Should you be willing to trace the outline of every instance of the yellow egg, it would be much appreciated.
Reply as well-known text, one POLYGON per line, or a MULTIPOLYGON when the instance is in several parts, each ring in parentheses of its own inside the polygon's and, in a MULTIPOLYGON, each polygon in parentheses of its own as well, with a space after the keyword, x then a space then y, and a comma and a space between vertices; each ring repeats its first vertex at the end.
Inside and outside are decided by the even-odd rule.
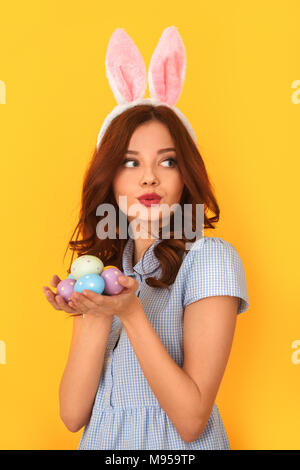
POLYGON ((107 267, 106 265, 103 269, 103 271, 106 269, 110 268, 114 268, 119 269, 115 266, 109 265, 107 267))

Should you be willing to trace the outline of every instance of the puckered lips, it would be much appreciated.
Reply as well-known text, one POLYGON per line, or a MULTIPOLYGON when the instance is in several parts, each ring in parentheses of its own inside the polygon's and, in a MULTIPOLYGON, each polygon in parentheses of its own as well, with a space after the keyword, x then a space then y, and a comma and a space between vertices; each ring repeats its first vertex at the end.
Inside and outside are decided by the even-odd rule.
POLYGON ((161 200, 161 196, 160 196, 156 193, 146 193, 137 198, 139 199, 140 203, 146 206, 150 206, 154 204, 159 204, 160 200, 161 200))

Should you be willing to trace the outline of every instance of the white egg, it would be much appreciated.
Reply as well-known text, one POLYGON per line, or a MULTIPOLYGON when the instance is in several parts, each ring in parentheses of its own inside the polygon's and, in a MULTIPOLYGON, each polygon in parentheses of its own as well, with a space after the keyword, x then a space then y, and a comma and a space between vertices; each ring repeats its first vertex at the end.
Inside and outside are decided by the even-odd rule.
POLYGON ((71 273, 74 279, 78 280, 82 276, 88 274, 98 274, 100 275, 103 270, 104 265, 102 261, 98 257, 91 255, 82 255, 75 260, 72 264, 71 269, 71 273))

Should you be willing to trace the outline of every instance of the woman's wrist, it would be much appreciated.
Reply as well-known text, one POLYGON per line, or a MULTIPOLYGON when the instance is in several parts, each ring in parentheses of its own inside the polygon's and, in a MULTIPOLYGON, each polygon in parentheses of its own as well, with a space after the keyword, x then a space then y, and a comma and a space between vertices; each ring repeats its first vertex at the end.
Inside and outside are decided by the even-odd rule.
POLYGON ((85 329, 89 329, 93 328, 98 329, 98 328, 103 329, 109 329, 110 331, 112 324, 113 320, 113 316, 102 315, 84 314, 84 317, 82 314, 80 318, 81 328, 85 329))

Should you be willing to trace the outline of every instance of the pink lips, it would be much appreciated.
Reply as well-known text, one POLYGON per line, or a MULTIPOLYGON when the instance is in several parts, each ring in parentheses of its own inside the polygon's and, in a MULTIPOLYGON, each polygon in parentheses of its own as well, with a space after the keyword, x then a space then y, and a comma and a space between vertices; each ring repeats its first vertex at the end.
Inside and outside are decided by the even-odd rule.
POLYGON ((145 194, 145 195, 138 198, 141 204, 142 204, 148 207, 152 205, 156 205, 159 204, 161 197, 154 194, 145 194))
POLYGON ((148 207, 152 205, 156 205, 159 204, 160 200, 161 199, 155 198, 157 199, 139 199, 140 203, 148 207))

